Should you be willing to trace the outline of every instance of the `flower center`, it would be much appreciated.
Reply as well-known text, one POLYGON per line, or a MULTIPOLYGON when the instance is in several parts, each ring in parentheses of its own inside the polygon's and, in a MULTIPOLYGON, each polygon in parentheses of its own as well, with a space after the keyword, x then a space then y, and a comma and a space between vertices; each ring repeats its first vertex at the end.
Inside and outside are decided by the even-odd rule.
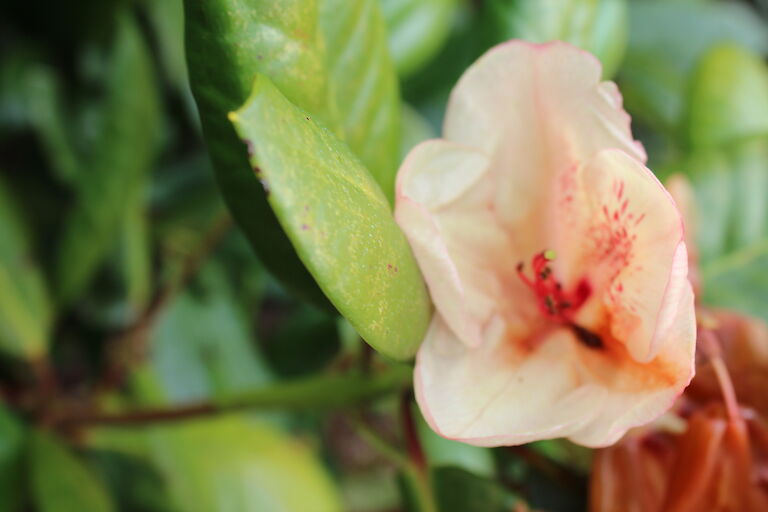
POLYGON ((532 260, 533 279, 524 273, 525 266, 523 262, 518 263, 517 272, 519 277, 533 292, 536 298, 538 309, 547 319, 570 328, 579 341, 591 348, 602 348, 603 342, 599 335, 575 323, 572 317, 591 295, 591 288, 588 282, 582 279, 572 291, 564 290, 561 283, 555 279, 550 263, 557 256, 553 250, 545 250, 535 255, 532 260))

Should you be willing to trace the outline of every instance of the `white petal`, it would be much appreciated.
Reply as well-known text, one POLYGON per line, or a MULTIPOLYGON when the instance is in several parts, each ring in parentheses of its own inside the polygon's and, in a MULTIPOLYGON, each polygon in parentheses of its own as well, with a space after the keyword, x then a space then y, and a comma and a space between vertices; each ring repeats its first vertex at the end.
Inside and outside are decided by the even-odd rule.
POLYGON ((486 207, 493 184, 485 179, 488 168, 488 159, 482 152, 442 140, 435 140, 420 144, 410 153, 398 174, 396 219, 407 236, 429 288, 438 312, 445 317, 457 336, 470 346, 480 343, 483 327, 503 305, 505 279, 497 270, 507 274, 506 282, 512 280, 515 262, 507 234, 502 228, 492 210, 486 207))
POLYGON ((602 403, 605 389, 585 383, 582 369, 573 353, 575 346, 566 331, 555 332, 535 352, 524 358, 517 357, 508 337, 502 334, 488 339, 480 347, 470 348, 460 342, 446 325, 441 315, 436 314, 426 338, 417 356, 415 387, 417 400, 425 417, 432 428, 442 436, 480 446, 514 445, 549 438, 566 436, 578 431, 600 412, 594 405, 602 403))
POLYGON ((492 159, 492 166, 497 177, 497 208, 501 216, 511 227, 520 229, 518 236, 525 237, 535 228, 542 229, 550 220, 546 212, 555 177, 569 168, 588 159, 597 151, 608 148, 622 149, 641 161, 645 161, 645 153, 641 145, 632 138, 629 117, 621 106, 621 97, 613 82, 600 82, 600 64, 592 55, 566 43, 556 42, 541 45, 517 41, 513 41, 494 47, 465 72, 452 94, 446 114, 443 134, 446 139, 483 149, 492 159))

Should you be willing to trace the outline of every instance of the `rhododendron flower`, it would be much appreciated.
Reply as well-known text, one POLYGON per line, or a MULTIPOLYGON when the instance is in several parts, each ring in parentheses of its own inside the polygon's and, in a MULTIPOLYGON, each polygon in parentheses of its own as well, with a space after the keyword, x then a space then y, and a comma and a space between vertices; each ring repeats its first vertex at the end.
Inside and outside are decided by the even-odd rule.
POLYGON ((644 164, 646 157, 642 146, 633 139, 616 85, 600 81, 600 65, 592 55, 561 42, 537 45, 514 41, 493 48, 466 72, 453 92, 447 109, 443 138, 422 143, 410 152, 398 174, 396 218, 407 235, 430 290, 437 311, 417 356, 415 383, 417 400, 430 426, 443 436, 482 446, 518 444, 545 438, 565 437, 589 447, 613 443, 629 428, 650 421, 665 411, 692 378, 695 341, 693 294, 687 276, 687 257, 681 216, 668 193, 644 164))

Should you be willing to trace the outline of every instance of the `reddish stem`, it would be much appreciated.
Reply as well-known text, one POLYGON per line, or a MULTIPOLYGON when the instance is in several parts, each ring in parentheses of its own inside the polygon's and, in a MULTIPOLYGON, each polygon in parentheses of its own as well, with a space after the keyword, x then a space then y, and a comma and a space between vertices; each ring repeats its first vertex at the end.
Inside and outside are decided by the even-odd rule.
POLYGON ((410 459, 419 470, 423 472, 427 467, 425 454, 421 445, 412 411, 412 398, 413 396, 411 392, 405 392, 401 398, 401 414, 403 425, 403 429, 406 442, 407 451, 410 459))

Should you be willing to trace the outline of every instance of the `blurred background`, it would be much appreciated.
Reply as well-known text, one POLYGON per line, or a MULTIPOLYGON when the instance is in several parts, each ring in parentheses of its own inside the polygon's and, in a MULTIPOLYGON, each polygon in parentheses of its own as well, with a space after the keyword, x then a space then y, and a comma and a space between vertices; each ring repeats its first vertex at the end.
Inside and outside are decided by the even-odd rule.
MULTIPOLYGON (((409 368, 371 352, 346 321, 288 291, 265 270, 227 212, 214 179, 189 83, 184 50, 183 0, 5 1, 0 8, 0 467, 0 512, 321 511, 379 512, 405 510, 476 511, 518 510, 585 511, 593 452, 560 440, 513 448, 481 449, 443 440, 428 430, 411 400, 409 368), (429 489, 416 473, 430 471, 429 489)), ((389 49, 396 67, 402 99, 401 154, 418 142, 438 135, 448 94, 461 73, 490 46, 511 38, 569 41, 598 55, 606 76, 619 82, 636 136, 647 146, 651 167, 663 180, 675 171, 689 176, 699 201, 698 244, 705 301, 768 319, 768 31, 768 3, 763 1, 663 0, 379 0, 389 49)))

